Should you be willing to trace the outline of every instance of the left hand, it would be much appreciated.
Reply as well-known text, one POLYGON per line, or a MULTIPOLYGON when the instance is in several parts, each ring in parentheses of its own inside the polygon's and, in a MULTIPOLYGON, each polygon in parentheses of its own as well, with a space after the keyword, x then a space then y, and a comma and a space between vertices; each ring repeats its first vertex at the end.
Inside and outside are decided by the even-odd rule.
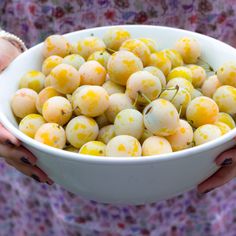
POLYGON ((198 186, 198 192, 201 193, 206 193, 220 186, 225 184, 231 180, 236 177, 236 149, 235 147, 218 156, 215 161, 216 164, 221 167, 218 171, 198 186))

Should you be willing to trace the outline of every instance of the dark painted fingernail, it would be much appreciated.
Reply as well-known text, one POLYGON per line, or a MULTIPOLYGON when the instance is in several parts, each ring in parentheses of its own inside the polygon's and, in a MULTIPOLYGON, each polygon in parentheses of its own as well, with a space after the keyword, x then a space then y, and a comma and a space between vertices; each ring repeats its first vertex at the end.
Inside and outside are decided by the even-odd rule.
POLYGON ((221 164, 221 166, 227 166, 232 164, 233 162, 232 158, 227 158, 229 159, 225 159, 221 164))
POLYGON ((20 160, 22 160, 20 161, 26 164, 31 165, 31 164, 27 158, 23 157, 22 156, 20 160))
POLYGON ((204 192, 202 193, 205 194, 211 192, 213 189, 214 191, 214 188, 210 188, 212 189, 207 190, 204 192))
POLYGON ((8 138, 5 142, 5 144, 11 146, 15 146, 8 138))
POLYGON ((46 181, 46 183, 49 185, 51 185, 55 182, 46 181))
POLYGON ((32 174, 31 177, 38 182, 41 182, 38 176, 34 174, 32 174))

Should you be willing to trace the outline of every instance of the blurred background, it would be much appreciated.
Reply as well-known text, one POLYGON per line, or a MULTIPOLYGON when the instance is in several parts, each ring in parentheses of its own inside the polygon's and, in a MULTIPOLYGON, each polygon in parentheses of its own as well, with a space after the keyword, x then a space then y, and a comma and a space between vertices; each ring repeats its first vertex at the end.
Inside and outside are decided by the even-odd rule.
POLYGON ((141 24, 162 25, 186 29, 206 34, 236 46, 236 0, 217 0, 213 1, 205 0, 112 0, 23 0, 0 0, 0 23, 5 30, 12 32, 23 38, 28 47, 45 39, 46 36, 56 33, 64 33, 98 26, 124 24, 141 24))

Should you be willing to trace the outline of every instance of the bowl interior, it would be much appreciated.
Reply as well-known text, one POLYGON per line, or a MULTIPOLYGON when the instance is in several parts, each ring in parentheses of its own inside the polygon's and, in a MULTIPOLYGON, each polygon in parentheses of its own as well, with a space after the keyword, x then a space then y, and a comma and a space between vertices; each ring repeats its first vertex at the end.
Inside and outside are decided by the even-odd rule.
MULTIPOLYGON (((65 155, 65 151, 58 150, 38 143, 20 132, 17 128, 17 123, 10 107, 10 102, 13 95, 18 88, 19 80, 23 74, 32 69, 41 70, 41 66, 43 61, 42 53, 42 44, 39 44, 24 53, 15 60, 0 76, 0 121, 15 135, 24 142, 35 147, 42 149, 47 152, 60 156, 65 155)), ((236 60, 236 50, 228 45, 209 37, 203 35, 188 31, 173 28, 154 26, 128 25, 130 26, 120 26, 128 29, 133 38, 145 37, 149 37, 156 40, 159 50, 173 47, 176 41, 182 37, 189 36, 198 40, 201 46, 202 54, 201 58, 212 66, 215 70, 226 61, 236 60)), ((158 159, 161 160, 166 158, 171 155, 172 156, 178 157, 191 154, 191 152, 202 151, 221 144, 231 139, 236 135, 236 131, 234 129, 223 137, 201 146, 175 153, 161 155, 158 159)), ((91 29, 79 31, 67 34, 65 36, 71 43, 75 43, 78 39, 90 36, 96 36, 102 38, 104 34, 111 26, 109 27, 93 28, 91 29)), ((98 161, 107 161, 107 157, 101 158, 93 157, 93 160, 98 161)), ((71 158, 75 158, 75 153, 67 153, 67 157, 71 158)), ((145 161, 153 159, 153 157, 145 157, 145 161)), ((119 162, 119 157, 115 159, 119 162)), ((140 161, 144 160, 141 156, 140 161)), ((78 160, 78 153, 76 157, 78 160)))

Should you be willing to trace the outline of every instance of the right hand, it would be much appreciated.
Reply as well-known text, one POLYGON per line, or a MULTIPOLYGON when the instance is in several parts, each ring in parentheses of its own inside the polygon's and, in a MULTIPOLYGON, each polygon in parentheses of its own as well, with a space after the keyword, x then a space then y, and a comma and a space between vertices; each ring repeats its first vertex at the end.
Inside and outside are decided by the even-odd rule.
MULTIPOLYGON (((0 124, 0 157, 4 158, 8 164, 14 167, 25 175, 30 176, 36 180, 36 181, 44 183, 45 182, 51 185, 53 181, 49 179, 47 175, 40 169, 36 165, 37 158, 29 151, 23 147, 19 141, 8 131, 4 128, 2 124, 0 124)), ((20 54, 20 51, 12 44, 5 40, 0 38, 0 72, 7 67, 12 60, 20 54)))
POLYGON ((43 171, 36 166, 36 163, 37 159, 32 153, 22 146, 20 142, 9 132, 0 124, 0 157, 3 157, 7 163, 15 168, 22 173, 35 179, 36 181, 44 183, 45 182, 49 184, 53 183, 43 171))
POLYGON ((20 50, 13 45, 11 43, 4 39, 0 38, 0 72, 8 66, 12 60, 13 60, 20 54, 20 50))

